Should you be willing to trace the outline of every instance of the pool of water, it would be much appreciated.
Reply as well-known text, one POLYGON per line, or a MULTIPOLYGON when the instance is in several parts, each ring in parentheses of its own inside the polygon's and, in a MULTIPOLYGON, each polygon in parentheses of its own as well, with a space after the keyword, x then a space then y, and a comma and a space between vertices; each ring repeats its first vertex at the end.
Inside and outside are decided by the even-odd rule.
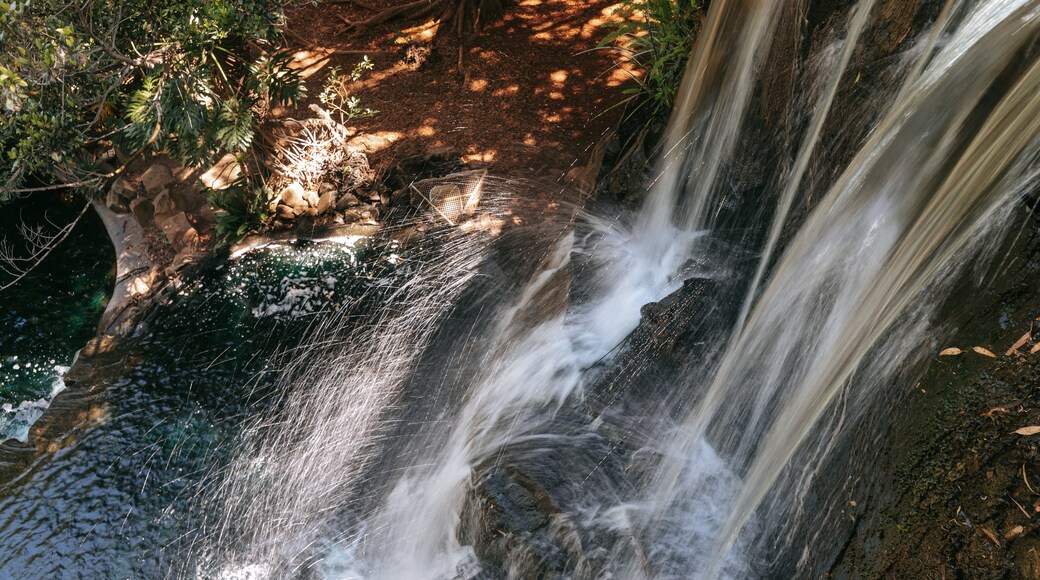
POLYGON ((182 560, 196 542, 201 515, 193 507, 208 493, 241 442, 244 423, 277 400, 282 368, 295 346, 329 320, 363 319, 366 308, 393 284, 395 272, 404 270, 393 246, 367 246, 355 239, 334 243, 268 246, 231 261, 215 262, 177 291, 173 304, 151 321, 145 334, 117 348, 122 370, 68 390, 86 394, 80 415, 92 418, 92 427, 78 431, 73 442, 41 456, 11 482, 0 485, 0 576, 125 578, 164 577, 186 565, 182 560))
MULTIPOLYGON (((0 441, 10 438, 24 440, 30 426, 64 386, 62 377, 74 355, 93 335, 110 293, 114 274, 114 256, 102 223, 93 211, 88 211, 71 235, 34 270, 16 284, 0 292, 0 441)), ((18 251, 24 250, 22 226, 42 227, 46 233, 71 222, 83 206, 80 200, 64 202, 58 197, 48 196, 21 200, 5 206, 0 214, 0 238, 18 251)), ((9 281, 11 277, 0 275, 0 286, 9 281)))

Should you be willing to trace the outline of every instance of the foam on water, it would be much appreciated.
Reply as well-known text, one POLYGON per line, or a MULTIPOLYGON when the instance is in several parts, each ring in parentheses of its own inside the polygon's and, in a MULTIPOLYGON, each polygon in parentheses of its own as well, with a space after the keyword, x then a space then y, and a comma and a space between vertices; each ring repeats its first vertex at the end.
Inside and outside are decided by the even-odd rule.
MULTIPOLYGON (((69 367, 60 365, 54 365, 47 371, 54 376, 51 389, 45 396, 35 400, 23 401, 17 404, 7 403, 0 404, 0 441, 13 439, 23 442, 27 442, 29 432, 32 426, 43 414, 58 393, 65 389, 65 384, 63 378, 69 367)), ((15 363, 10 364, 16 370, 21 370, 22 365, 15 363)))

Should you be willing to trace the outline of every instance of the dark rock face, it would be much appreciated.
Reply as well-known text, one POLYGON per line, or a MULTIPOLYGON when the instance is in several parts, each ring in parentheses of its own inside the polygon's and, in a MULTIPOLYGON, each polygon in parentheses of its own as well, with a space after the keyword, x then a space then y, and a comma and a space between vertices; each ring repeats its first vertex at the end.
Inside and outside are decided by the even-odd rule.
MULTIPOLYGON (((536 447, 519 445, 506 451, 500 462, 478 471, 462 514, 459 531, 461 541, 472 546, 480 560, 483 578, 594 578, 602 570, 619 535, 617 531, 594 525, 590 519, 573 515, 593 510, 628 494, 632 488, 624 469, 625 452, 605 438, 590 432, 562 437, 559 443, 536 447)), ((581 418, 575 415, 570 418, 576 422, 581 418)))

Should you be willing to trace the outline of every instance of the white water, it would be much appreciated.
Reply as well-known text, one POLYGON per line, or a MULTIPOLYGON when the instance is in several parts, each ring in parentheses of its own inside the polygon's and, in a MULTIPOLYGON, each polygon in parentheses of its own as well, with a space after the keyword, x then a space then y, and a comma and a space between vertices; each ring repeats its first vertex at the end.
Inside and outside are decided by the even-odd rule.
POLYGON ((23 401, 16 405, 5 403, 0 406, 0 442, 11 438, 25 443, 32 426, 43 414, 57 395, 65 389, 64 376, 70 367, 59 365, 53 365, 49 372, 53 377, 51 389, 47 395, 35 400, 23 401))

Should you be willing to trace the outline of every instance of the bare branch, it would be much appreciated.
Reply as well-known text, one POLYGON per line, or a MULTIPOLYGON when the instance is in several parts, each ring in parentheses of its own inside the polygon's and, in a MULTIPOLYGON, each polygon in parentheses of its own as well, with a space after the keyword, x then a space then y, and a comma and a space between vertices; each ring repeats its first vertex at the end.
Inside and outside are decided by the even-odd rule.
POLYGON ((0 239, 0 270, 9 276, 13 276, 12 280, 0 286, 0 292, 16 284, 44 261, 56 247, 60 245, 71 233, 90 207, 90 203, 86 203, 83 208, 73 221, 54 232, 47 232, 43 226, 32 227, 23 223, 19 227, 19 231, 29 251, 27 256, 20 256, 13 246, 6 238, 0 239))

